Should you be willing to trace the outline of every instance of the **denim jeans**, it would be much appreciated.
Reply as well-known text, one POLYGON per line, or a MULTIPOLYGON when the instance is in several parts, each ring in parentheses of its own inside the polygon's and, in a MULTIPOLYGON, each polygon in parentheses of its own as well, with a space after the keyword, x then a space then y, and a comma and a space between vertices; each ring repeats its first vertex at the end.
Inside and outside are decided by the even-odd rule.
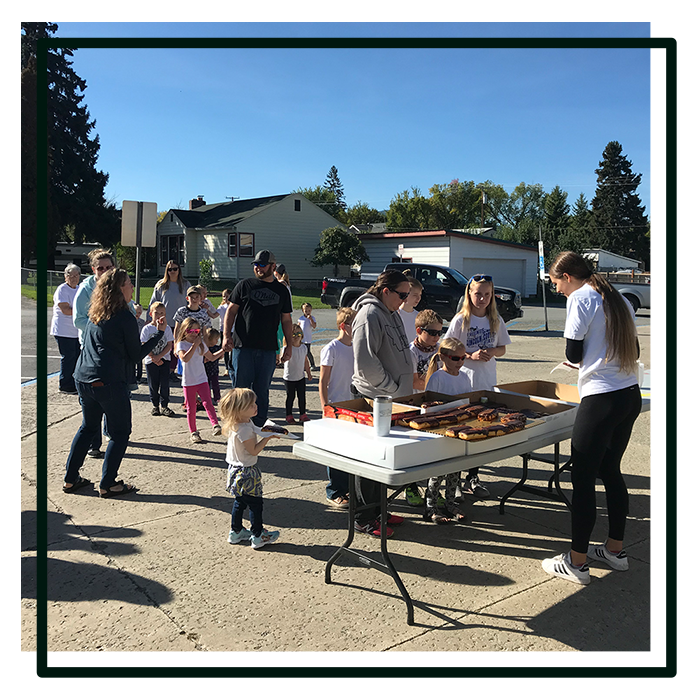
POLYGON ((234 348, 232 352, 232 371, 235 378, 235 388, 251 388, 257 396, 258 414, 251 420, 256 426, 262 427, 267 419, 269 404, 269 391, 276 364, 276 354, 274 350, 265 350, 246 348, 234 348))
POLYGON ((55 336, 61 358, 59 381, 59 389, 65 391, 76 391, 73 375, 80 352, 80 346, 78 338, 55 336))
POLYGON ((326 492, 327 498, 332 499, 339 497, 346 497, 349 492, 349 478, 348 473, 329 467, 327 467, 327 472, 329 480, 328 484, 326 486, 326 492))
POLYGON ((250 530, 257 537, 261 536, 263 529, 262 515, 263 507, 263 498, 254 496, 244 495, 235 496, 232 512, 231 530, 238 532, 243 528, 242 521, 244 512, 247 506, 249 508, 250 530))
POLYGON ((102 419, 104 415, 110 439, 105 452, 100 487, 106 490, 115 484, 120 464, 126 451, 131 430, 131 407, 128 386, 124 383, 108 384, 98 387, 82 382, 75 382, 82 408, 83 422, 73 440, 66 466, 65 482, 71 484, 76 482, 88 451, 95 438, 99 437, 102 419))

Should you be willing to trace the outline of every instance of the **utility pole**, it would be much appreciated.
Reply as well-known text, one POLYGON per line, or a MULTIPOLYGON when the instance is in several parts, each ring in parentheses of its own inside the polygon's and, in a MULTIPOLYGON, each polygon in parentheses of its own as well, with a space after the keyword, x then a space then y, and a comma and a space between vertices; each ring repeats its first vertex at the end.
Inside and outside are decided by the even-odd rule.
POLYGON ((538 244, 539 252, 539 275, 541 280, 543 297, 543 304, 545 320, 545 330, 548 331, 548 320, 546 300, 546 284, 544 264, 544 249, 541 231, 541 226, 539 226, 539 240, 538 244))

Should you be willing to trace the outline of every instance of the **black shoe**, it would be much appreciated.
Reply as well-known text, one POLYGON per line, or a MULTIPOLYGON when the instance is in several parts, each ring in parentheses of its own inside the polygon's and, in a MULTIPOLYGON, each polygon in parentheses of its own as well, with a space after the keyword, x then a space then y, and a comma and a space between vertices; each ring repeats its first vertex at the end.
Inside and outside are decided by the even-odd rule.
POLYGON ((102 451, 98 449, 92 449, 88 451, 87 455, 93 458, 99 459, 104 458, 105 453, 102 451))
POLYGON ((157 416, 161 415, 161 413, 159 407, 155 406, 157 407, 153 407, 151 413, 152 416, 157 416))
POLYGON ((78 394, 77 389, 67 389, 59 388, 59 392, 62 393, 72 395, 76 395, 78 394))
POLYGON ((469 478, 467 492, 472 494, 475 498, 480 499, 489 499, 491 495, 488 489, 482 485, 480 481, 478 476, 474 476, 469 478))

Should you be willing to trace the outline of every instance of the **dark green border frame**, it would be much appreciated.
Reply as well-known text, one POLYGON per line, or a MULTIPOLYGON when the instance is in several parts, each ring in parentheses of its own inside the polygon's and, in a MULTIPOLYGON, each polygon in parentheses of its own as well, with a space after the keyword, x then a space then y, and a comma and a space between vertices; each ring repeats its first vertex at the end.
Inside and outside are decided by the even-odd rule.
MULTIPOLYGON (((55 668, 47 665, 47 512, 37 505, 37 675, 48 678, 160 677, 165 678, 195 677, 232 678, 265 676, 278 678, 397 677, 441 677, 445 678, 480 677, 522 678, 543 677, 674 677, 677 671, 677 437, 676 433, 677 371, 677 308, 672 304, 667 307, 666 349, 667 420, 666 579, 666 666, 646 668, 632 667, 596 668, 576 667, 420 668, 310 667, 296 668, 266 667, 263 673, 251 668, 161 667, 114 668, 108 667, 55 668)), ((331 38, 137 39, 96 38, 40 39, 37 48, 37 126, 39 135, 47 132, 47 82, 47 52, 48 48, 185 48, 213 49, 222 48, 366 48, 423 49, 437 48, 574 49, 663 49, 666 53, 666 211, 667 242, 666 299, 675 299, 675 275, 668 274, 677 257, 677 47, 675 39, 657 38, 600 39, 542 38, 431 39, 427 38, 331 38)), ((45 334, 37 333, 37 467, 37 504, 46 503, 47 497, 47 420, 47 339, 45 334)), ((37 241, 38 299, 46 299, 48 178, 40 177, 37 184, 38 210, 37 241)), ((37 148, 38 163, 48 162, 47 140, 39 138, 37 148)), ((37 328, 45 328, 47 308, 37 304, 37 328)))

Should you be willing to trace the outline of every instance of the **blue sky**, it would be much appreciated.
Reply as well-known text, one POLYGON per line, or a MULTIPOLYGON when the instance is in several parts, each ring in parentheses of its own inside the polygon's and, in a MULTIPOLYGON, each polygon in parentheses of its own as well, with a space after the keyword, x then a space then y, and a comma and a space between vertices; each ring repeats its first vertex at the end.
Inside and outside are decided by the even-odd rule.
MULTIPOLYGON (((298 187, 321 186, 332 164, 338 168, 348 206, 360 201, 383 210, 397 193, 417 186, 425 195, 433 184, 459 180, 492 181, 511 191, 519 182, 539 183, 549 192, 556 184, 568 192, 571 205, 581 192, 590 201, 596 190, 595 170, 608 141, 618 140, 643 182, 638 191, 650 214, 650 70, 648 49, 130 49, 77 49, 74 58, 74 70, 87 81, 85 100, 102 143, 98 167, 111 175, 106 196, 119 204, 126 198, 157 202, 159 210, 182 206, 199 194, 209 203, 284 193, 298 187)), ((59 23, 58 37, 411 36, 441 37, 498 36, 649 37, 649 24, 557 24, 414 24, 211 24, 59 23)))

